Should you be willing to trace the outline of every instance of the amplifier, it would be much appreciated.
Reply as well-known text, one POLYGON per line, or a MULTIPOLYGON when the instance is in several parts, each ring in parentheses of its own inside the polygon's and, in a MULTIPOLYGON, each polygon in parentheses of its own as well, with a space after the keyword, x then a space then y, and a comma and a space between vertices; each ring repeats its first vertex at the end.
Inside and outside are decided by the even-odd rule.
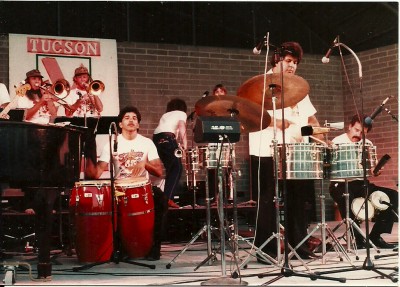
POLYGON ((205 117, 199 116, 196 120, 194 131, 194 141, 197 143, 221 143, 221 136, 226 136, 231 143, 240 141, 240 122, 234 118, 226 117, 205 117))

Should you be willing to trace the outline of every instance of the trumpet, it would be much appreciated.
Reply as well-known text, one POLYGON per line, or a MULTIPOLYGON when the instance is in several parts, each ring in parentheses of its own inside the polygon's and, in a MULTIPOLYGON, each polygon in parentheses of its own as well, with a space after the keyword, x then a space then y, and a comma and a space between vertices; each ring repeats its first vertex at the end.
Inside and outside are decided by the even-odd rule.
POLYGON ((103 82, 99 80, 95 80, 90 83, 90 84, 86 86, 87 92, 93 95, 98 96, 105 90, 105 86, 103 82))

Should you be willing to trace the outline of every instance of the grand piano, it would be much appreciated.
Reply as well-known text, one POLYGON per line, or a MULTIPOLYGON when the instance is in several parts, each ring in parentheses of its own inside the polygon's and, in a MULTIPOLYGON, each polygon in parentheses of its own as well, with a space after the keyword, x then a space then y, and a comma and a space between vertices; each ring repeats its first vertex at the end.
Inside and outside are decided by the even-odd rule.
POLYGON ((79 181, 81 160, 83 144, 87 132, 86 128, 66 126, 46 125, 41 125, 25 122, 15 122, 3 120, 0 123, 0 183, 9 183, 10 187, 25 188, 34 188, 38 199, 35 200, 37 244, 38 248, 38 278, 45 278, 51 276, 50 247, 49 240, 51 228, 51 214, 54 200, 58 192, 74 186, 75 182, 79 181))

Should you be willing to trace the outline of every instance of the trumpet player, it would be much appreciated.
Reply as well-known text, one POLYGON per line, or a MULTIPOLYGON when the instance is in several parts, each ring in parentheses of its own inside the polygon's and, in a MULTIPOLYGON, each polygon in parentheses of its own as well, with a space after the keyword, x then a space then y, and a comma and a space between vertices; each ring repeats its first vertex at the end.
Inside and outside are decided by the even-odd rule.
POLYGON ((18 98, 17 107, 18 108, 26 109, 25 121, 42 124, 47 124, 53 119, 57 116, 58 105, 55 104, 57 100, 47 89, 42 87, 47 85, 52 86, 44 81, 43 82, 43 77, 38 69, 34 69, 27 72, 25 82, 30 85, 30 89, 26 91, 25 96, 18 98))
POLYGON ((101 82, 99 85, 99 89, 94 92, 91 88, 91 84, 93 81, 89 73, 87 68, 82 64, 77 68, 75 70, 73 80, 77 88, 72 89, 69 94, 65 99, 68 104, 69 109, 65 109, 65 115, 69 117, 75 116, 78 117, 93 117, 100 116, 100 114, 103 110, 103 104, 99 96, 100 92, 105 89, 103 84, 103 87, 101 82))

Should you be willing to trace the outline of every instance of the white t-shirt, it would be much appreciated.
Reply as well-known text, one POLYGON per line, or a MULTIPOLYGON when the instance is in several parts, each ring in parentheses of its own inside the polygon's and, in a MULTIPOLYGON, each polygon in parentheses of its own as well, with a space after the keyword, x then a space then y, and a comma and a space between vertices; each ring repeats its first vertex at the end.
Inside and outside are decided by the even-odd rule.
MULTIPOLYGON (((285 143, 308 142, 308 137, 301 137, 301 127, 308 125, 308 118, 316 113, 316 110, 312 104, 308 95, 298 103, 293 108, 289 107, 284 108, 284 119, 295 123, 290 125, 285 131, 285 143)), ((271 147, 274 134, 273 123, 270 124, 272 125, 261 131, 249 133, 249 154, 262 157, 268 157, 272 156, 272 149, 271 147)), ((283 143, 283 134, 281 129, 277 129, 276 139, 278 144, 283 143)), ((275 112, 275 118, 282 120, 282 109, 277 109, 275 112)), ((273 110, 267 110, 271 117, 273 116, 273 110)))
MULTIPOLYGON (((118 158, 120 170, 118 177, 120 179, 124 178, 131 177, 131 171, 130 167, 136 164, 141 161, 149 161, 160 158, 155 145, 152 140, 143 136, 138 134, 135 139, 131 140, 126 139, 120 133, 117 140, 118 144, 117 148, 118 158)), ((110 161, 110 148, 108 144, 106 144, 103 149, 98 160, 109 163, 110 161)), ((149 173, 145 170, 141 176, 146 176, 144 177, 149 178, 149 173)))
MULTIPOLYGON (((48 109, 47 105, 42 105, 39 109, 32 117, 30 120, 26 120, 24 121, 40 124, 48 124, 50 121, 51 115, 48 109)), ((34 105, 34 101, 30 100, 26 95, 18 98, 17 108, 28 109, 32 108, 34 105)))
MULTIPOLYGON (((75 110, 72 116, 75 117, 84 117, 86 112, 86 117, 97 117, 100 115, 96 108, 91 103, 89 99, 85 104, 85 102, 80 105, 77 110, 75 110)), ((64 100, 70 105, 72 105, 76 103, 76 102, 80 97, 81 96, 77 93, 80 93, 82 98, 84 96, 88 93, 87 92, 86 90, 81 90, 77 88, 73 89, 72 89, 67 97, 62 100, 64 100)), ((65 111, 63 107, 62 109, 59 109, 59 111, 58 115, 61 116, 65 115, 65 111)))
POLYGON ((177 134, 178 125, 179 121, 184 121, 186 124, 187 117, 186 113, 182 111, 176 110, 175 111, 171 111, 164 114, 162 116, 157 127, 154 132, 154 134, 156 134, 164 132, 167 132, 174 133, 176 136, 177 134))
POLYGON ((10 97, 6 87, 3 83, 0 83, 0 105, 4 104, 5 103, 10 102, 10 97))

